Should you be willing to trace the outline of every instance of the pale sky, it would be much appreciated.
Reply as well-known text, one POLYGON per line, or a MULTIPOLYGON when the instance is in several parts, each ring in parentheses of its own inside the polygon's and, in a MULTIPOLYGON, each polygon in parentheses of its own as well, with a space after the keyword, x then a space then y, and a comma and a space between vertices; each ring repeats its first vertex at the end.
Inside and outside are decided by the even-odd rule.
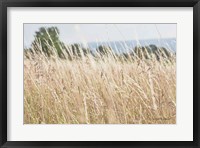
POLYGON ((111 41, 132 40, 154 39, 167 38, 176 38, 176 24, 24 24, 24 43, 25 47, 30 47, 31 44, 34 39, 35 32, 39 30, 40 27, 50 27, 54 26, 58 27, 58 28, 60 32, 60 38, 63 42, 67 44, 74 43, 80 43, 80 42, 84 43, 96 41, 111 41))

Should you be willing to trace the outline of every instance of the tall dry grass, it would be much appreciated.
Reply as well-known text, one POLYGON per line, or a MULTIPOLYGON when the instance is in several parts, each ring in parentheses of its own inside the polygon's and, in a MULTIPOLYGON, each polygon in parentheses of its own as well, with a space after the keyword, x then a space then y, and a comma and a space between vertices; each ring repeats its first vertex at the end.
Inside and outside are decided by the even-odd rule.
POLYGON ((50 58, 47 57, 42 54, 36 54, 31 58, 24 57, 24 123, 27 124, 176 124, 176 61, 175 56, 170 60, 161 57, 160 61, 156 60, 156 58, 148 59, 142 59, 138 58, 134 59, 115 59, 111 54, 103 58, 96 59, 90 54, 82 58, 71 60, 62 59, 57 56, 50 58))

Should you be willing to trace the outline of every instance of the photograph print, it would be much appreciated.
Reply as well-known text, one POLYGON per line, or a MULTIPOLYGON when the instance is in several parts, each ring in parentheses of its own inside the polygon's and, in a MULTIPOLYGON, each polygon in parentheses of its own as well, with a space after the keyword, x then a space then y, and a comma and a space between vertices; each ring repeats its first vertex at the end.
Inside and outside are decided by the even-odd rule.
POLYGON ((24 30, 24 107, 24 124, 176 124, 176 43, 177 39, 176 36, 177 24, 145 24, 109 24, 105 23, 97 24, 29 24, 24 23, 24 30))

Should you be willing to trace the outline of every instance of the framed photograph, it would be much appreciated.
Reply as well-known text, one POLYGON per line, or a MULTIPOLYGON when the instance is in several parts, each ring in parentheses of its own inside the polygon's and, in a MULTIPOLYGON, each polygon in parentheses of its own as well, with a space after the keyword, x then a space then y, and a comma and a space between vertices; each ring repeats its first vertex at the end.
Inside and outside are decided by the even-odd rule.
POLYGON ((26 1, 20 0, 3 0, 0 4, 1 11, 0 60, 1 87, 0 92, 0 102, 1 106, 0 115, 0 133, 1 147, 77 147, 87 146, 96 147, 110 147, 114 146, 125 147, 199 147, 199 87, 200 17, 200 0, 161 0, 135 0, 115 1, 111 0, 105 1, 55 0, 30 0, 26 1))

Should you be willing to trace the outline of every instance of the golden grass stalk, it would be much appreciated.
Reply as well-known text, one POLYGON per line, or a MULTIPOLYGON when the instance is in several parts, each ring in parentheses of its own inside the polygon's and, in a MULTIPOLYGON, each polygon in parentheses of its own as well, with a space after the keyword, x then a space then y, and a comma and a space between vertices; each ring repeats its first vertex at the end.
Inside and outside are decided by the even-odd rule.
POLYGON ((48 124, 176 124, 176 60, 174 55, 170 60, 162 56, 159 61, 154 57, 150 59, 143 59, 137 58, 133 59, 117 58, 117 56, 113 56, 113 52, 104 57, 96 58, 90 54, 87 55, 82 58, 68 60, 59 58, 56 54, 52 57, 46 57, 43 53, 33 54, 26 50, 26 54, 29 54, 29 58, 24 57, 24 124, 39 124, 43 123, 48 124))

